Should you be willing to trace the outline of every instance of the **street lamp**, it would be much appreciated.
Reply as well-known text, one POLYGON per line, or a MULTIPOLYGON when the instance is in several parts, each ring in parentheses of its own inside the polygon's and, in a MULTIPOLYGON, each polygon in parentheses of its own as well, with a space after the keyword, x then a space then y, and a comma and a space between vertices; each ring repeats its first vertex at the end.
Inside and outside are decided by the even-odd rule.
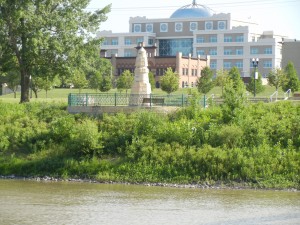
POLYGON ((253 58, 252 61, 252 63, 255 69, 254 78, 254 97, 256 97, 256 81, 258 78, 258 73, 257 69, 259 62, 259 58, 253 58))

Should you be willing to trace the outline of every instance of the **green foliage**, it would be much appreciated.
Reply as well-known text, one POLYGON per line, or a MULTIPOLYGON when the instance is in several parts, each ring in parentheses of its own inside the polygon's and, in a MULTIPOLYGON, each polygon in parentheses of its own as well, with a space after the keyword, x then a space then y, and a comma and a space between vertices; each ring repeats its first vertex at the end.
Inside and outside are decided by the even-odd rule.
POLYGON ((117 81, 117 88, 120 92, 121 91, 125 89, 127 94, 127 90, 131 88, 134 78, 132 73, 128 70, 125 70, 120 76, 117 81))
POLYGON ((239 182, 246 182, 250 185, 261 187, 286 188, 291 187, 300 188, 300 106, 285 102, 279 102, 268 104, 263 103, 247 105, 239 109, 239 113, 228 122, 223 114, 228 112, 218 106, 202 110, 191 106, 180 110, 170 115, 163 115, 152 112, 142 111, 137 113, 127 114, 105 115, 97 119, 82 115, 71 115, 67 113, 65 105, 49 104, 6 104, 0 102, 0 175, 40 176, 47 175, 62 177, 85 177, 108 181, 151 182, 201 183, 206 181, 239 182))
POLYGON ((223 97, 224 88, 226 83, 228 79, 228 71, 226 70, 220 69, 222 70, 217 70, 216 74, 217 76, 215 81, 215 85, 221 87, 222 93, 221 91, 223 97))
POLYGON ((292 62, 289 62, 285 68, 285 71, 286 77, 283 83, 282 87, 283 91, 288 91, 286 90, 291 89, 292 93, 299 90, 300 83, 299 80, 296 69, 295 68, 292 62))
POLYGON ((169 94, 177 90, 178 90, 179 86, 179 77, 178 73, 172 71, 172 68, 169 67, 163 76, 163 77, 160 78, 161 89, 169 94))
POLYGON ((108 92, 112 87, 112 80, 110 76, 103 76, 100 84, 99 89, 102 92, 108 92))
POLYGON ((286 76, 284 70, 279 69, 281 68, 277 68, 273 71, 270 71, 268 75, 268 82, 270 86, 274 86, 276 89, 277 92, 278 90, 278 88, 282 85, 283 85, 286 78, 286 76))
POLYGON ((150 71, 148 75, 149 79, 149 82, 151 86, 151 90, 153 91, 156 86, 155 78, 153 73, 150 71))
POLYGON ((0 68, 6 72, 14 69, 19 72, 21 80, 21 102, 29 102, 29 75, 35 75, 45 77, 44 75, 53 76, 58 74, 62 76, 71 75, 74 68, 79 68, 83 70, 88 67, 90 62, 97 57, 99 52, 98 48, 103 40, 94 36, 99 29, 101 23, 107 19, 106 15, 110 10, 110 6, 92 12, 85 10, 90 1, 75 0, 53 1, 46 1, 16 1, 4 0, 0 2, 0 22, 1 26, 0 37, 1 53, 0 60, 4 66, 0 68))
POLYGON ((205 94, 207 94, 214 86, 214 82, 212 80, 213 75, 213 71, 208 67, 206 67, 201 70, 201 75, 197 80, 196 86, 197 86, 199 92, 205 94))
POLYGON ((73 75, 71 79, 72 83, 74 86, 74 87, 79 89, 79 92, 81 92, 81 89, 85 88, 86 86, 87 88, 88 82, 86 78, 86 75, 82 72, 84 71, 79 70, 75 70, 73 75))
POLYGON ((254 93, 257 94, 263 92, 265 89, 265 87, 262 82, 262 77, 260 73, 258 75, 258 79, 256 80, 255 81, 254 76, 252 76, 250 77, 250 81, 248 85, 246 86, 246 90, 252 93, 253 95, 254 93))

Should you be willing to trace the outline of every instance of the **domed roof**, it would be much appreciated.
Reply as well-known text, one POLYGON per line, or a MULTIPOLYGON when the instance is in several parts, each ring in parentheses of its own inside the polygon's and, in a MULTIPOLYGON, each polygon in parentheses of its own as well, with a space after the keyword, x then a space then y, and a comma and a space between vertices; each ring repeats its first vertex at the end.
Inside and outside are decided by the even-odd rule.
POLYGON ((196 3, 196 0, 193 0, 193 3, 189 5, 184 6, 180 8, 173 13, 170 18, 201 18, 208 17, 212 16, 211 10, 204 6, 196 3))

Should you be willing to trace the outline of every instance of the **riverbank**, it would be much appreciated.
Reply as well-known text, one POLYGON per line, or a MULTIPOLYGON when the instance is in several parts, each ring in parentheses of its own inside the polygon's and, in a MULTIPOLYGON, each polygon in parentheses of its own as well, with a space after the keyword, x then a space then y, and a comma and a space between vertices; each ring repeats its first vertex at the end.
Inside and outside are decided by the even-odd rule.
POLYGON ((292 188, 270 188, 260 187, 256 185, 243 182, 235 182, 225 183, 221 181, 216 181, 218 182, 213 181, 209 182, 207 181, 200 184, 186 184, 164 183, 159 182, 155 183, 144 182, 140 183, 136 182, 132 183, 128 182, 103 181, 91 179, 81 178, 69 178, 65 179, 46 176, 42 177, 20 177, 12 175, 6 176, 0 176, 0 180, 22 180, 26 181, 47 182, 66 182, 83 183, 106 184, 111 184, 134 185, 154 187, 163 187, 183 189, 203 189, 226 190, 264 190, 279 191, 296 192, 300 192, 300 189, 292 188))

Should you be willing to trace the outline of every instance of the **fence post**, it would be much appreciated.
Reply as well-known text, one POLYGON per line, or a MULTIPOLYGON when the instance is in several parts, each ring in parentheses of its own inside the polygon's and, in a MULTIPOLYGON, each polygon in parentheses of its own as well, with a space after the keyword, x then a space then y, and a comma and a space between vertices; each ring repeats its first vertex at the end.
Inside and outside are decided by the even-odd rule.
POLYGON ((117 93, 115 91, 115 106, 117 106, 117 93))

